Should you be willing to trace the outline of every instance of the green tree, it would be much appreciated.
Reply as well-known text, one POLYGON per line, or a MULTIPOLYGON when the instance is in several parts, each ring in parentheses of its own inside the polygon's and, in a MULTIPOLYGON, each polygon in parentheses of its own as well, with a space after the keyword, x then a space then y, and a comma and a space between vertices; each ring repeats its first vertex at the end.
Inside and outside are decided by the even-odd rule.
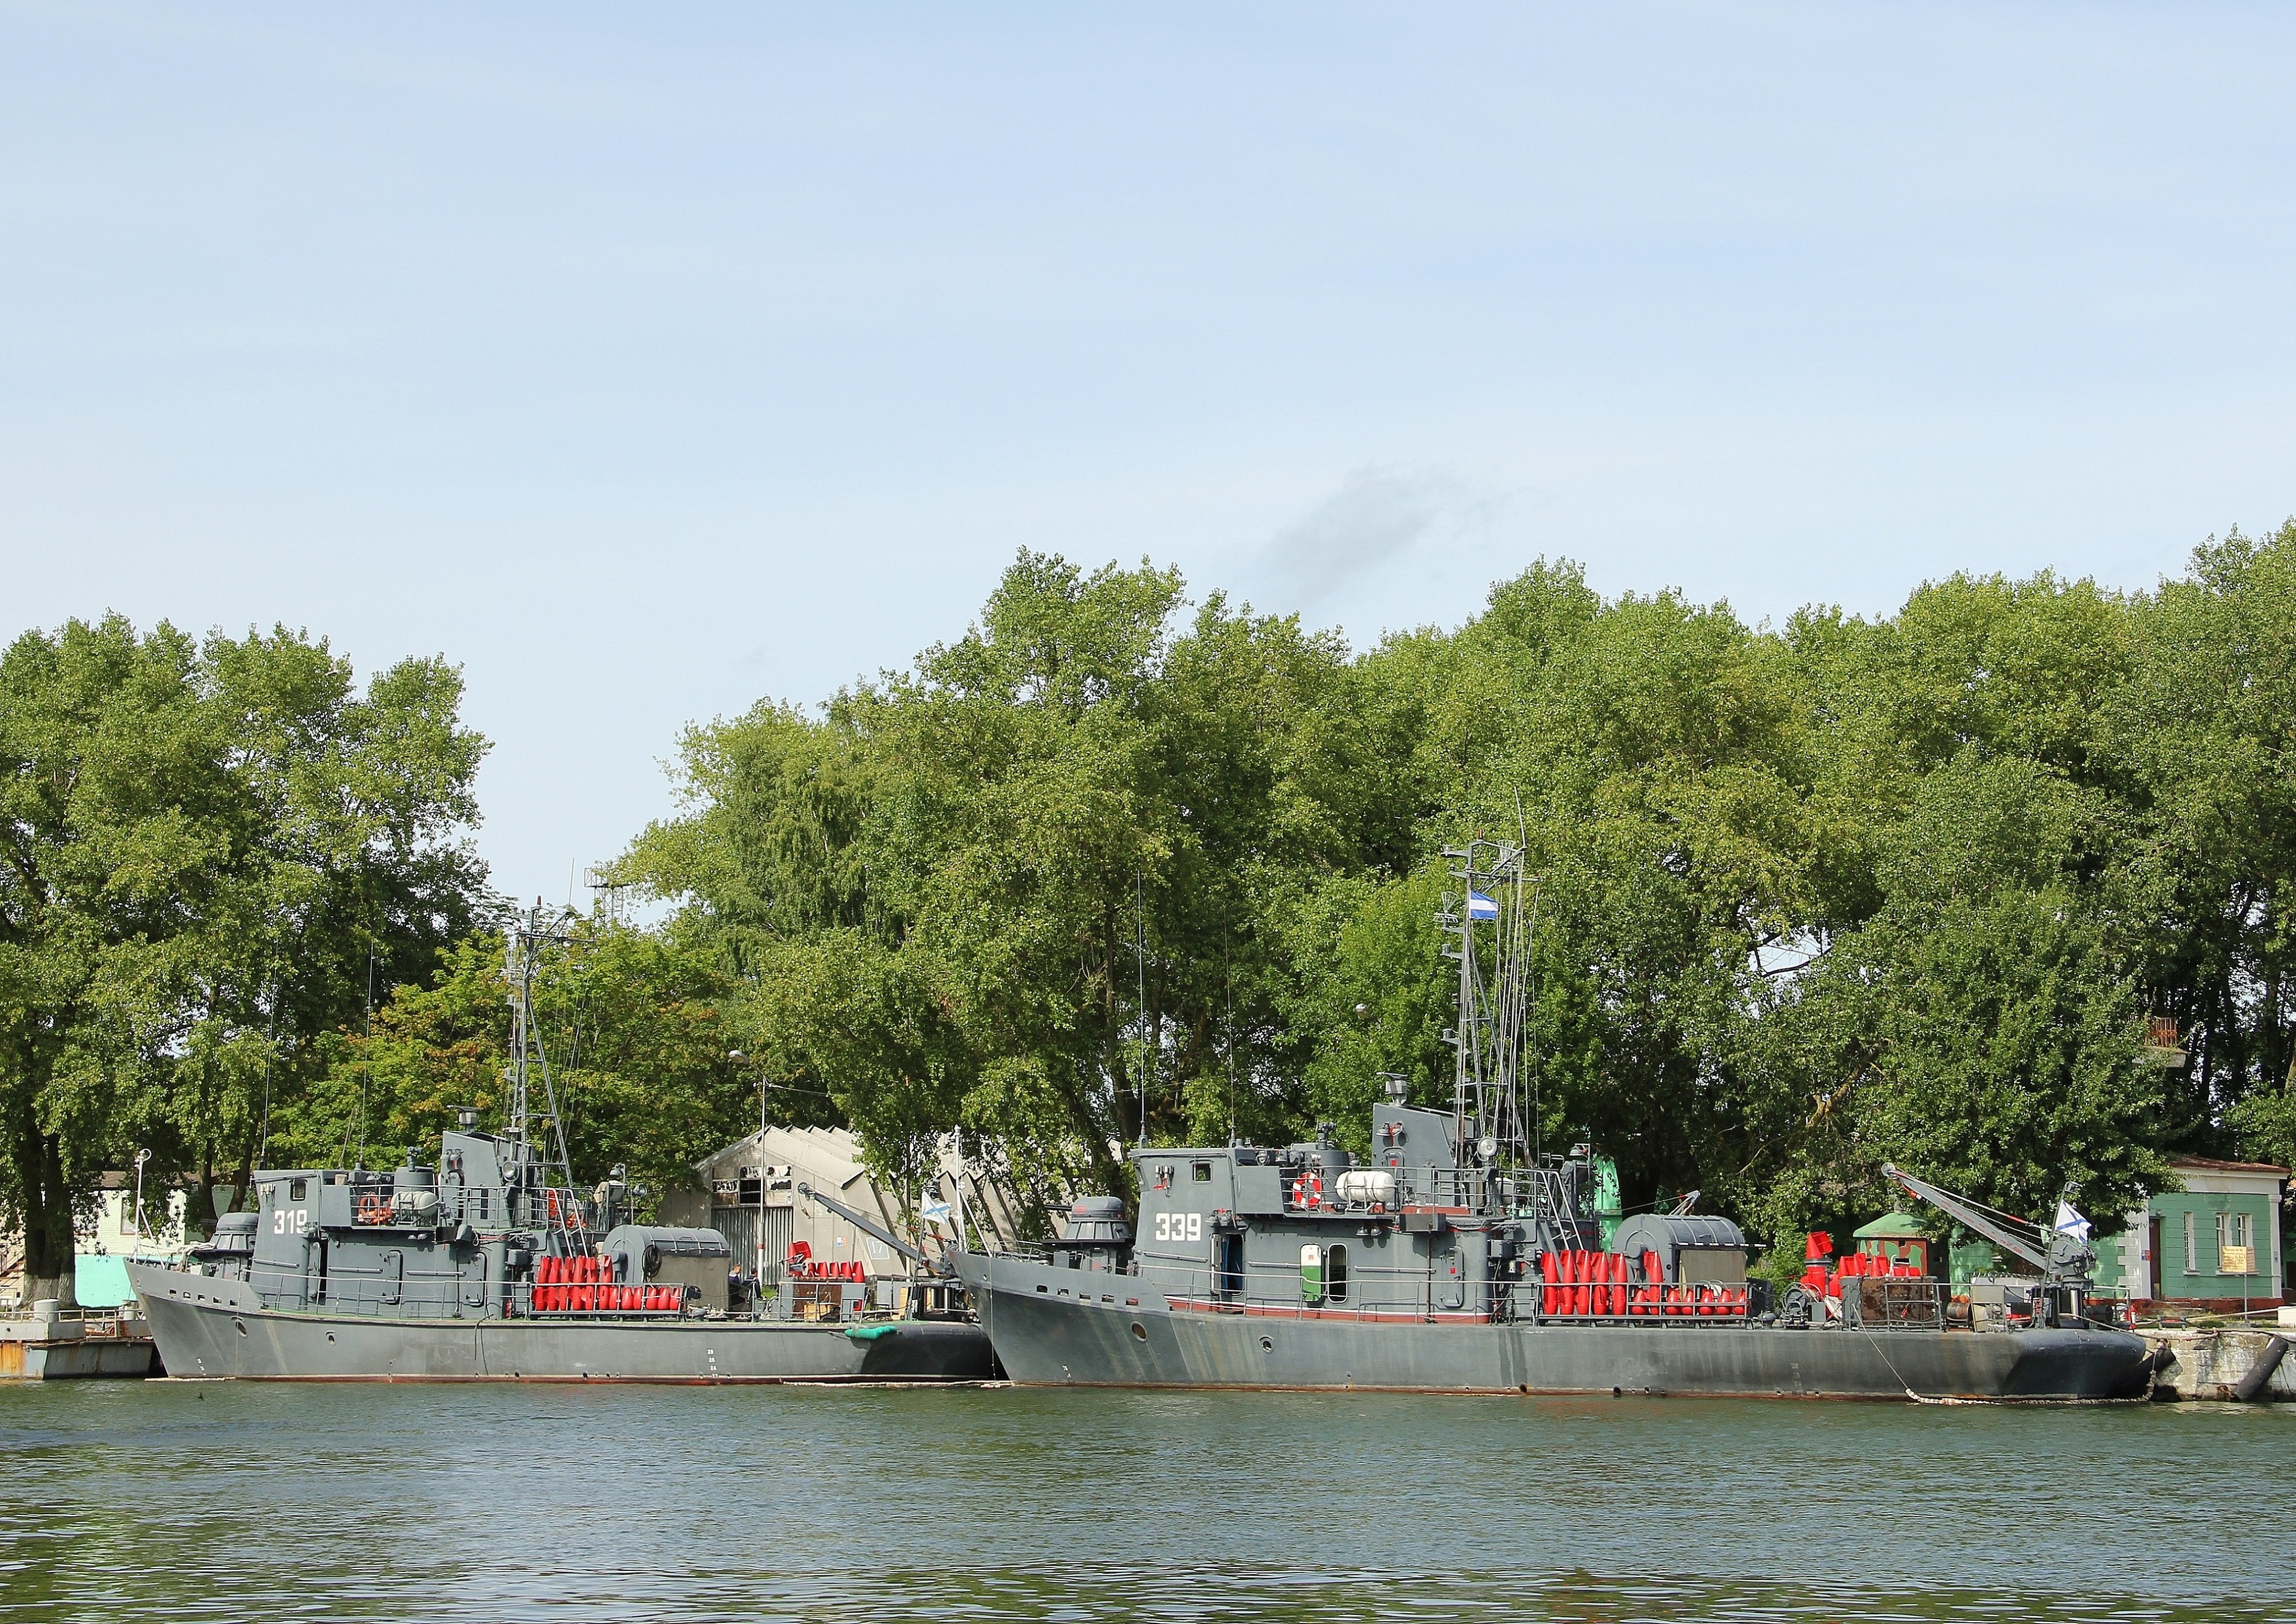
POLYGON ((21 636, 0 660, 0 751, 9 768, 0 898, 0 1088, 10 1124, 0 1202, 24 1224, 32 1290, 70 1292, 72 1210, 139 1139, 156 1152, 155 1177, 195 1170, 203 1210, 218 1181, 242 1185, 262 1139, 266 1100, 290 1097, 312 1071, 312 1045, 356 1011, 370 961, 388 974, 468 927, 480 905, 482 870, 457 835, 476 815, 468 787, 484 743, 456 723, 460 677, 439 660, 405 661, 354 694, 348 666, 308 638, 283 631, 195 644, 163 623, 146 637, 115 617, 21 636))
MULTIPOLYGON (((587 1186, 619 1164, 653 1193, 690 1185, 692 1165, 756 1124, 759 1082, 755 1070, 734 1059, 738 1033, 724 1008, 735 986, 713 953, 684 947, 668 935, 592 920, 573 922, 563 939, 545 945, 535 990, 536 1021, 553 1095, 545 1089, 541 1066, 531 1072, 529 1108, 541 1113, 554 1096, 574 1180, 587 1186)), ((462 1107, 476 1107, 490 1128, 505 1131, 512 1020, 502 937, 488 933, 464 939, 439 953, 430 984, 400 984, 376 1010, 371 1028, 333 1033, 318 1046, 324 1069, 308 1090, 281 1114, 273 1144, 296 1164, 325 1165, 426 1154, 462 1107)), ((821 1108, 783 1102, 778 1120, 819 1121, 821 1108)))

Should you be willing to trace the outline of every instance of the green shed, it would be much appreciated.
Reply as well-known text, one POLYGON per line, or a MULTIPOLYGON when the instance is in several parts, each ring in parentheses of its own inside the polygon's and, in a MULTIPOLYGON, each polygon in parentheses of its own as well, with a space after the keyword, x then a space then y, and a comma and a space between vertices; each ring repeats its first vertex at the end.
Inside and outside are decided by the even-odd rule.
POLYGON ((1912 1264, 1926 1277, 1930 1275, 1929 1264, 1932 1243, 1919 1219, 1911 1213, 1890 1212, 1852 1232, 1857 1253, 1884 1259, 1892 1264, 1912 1264))

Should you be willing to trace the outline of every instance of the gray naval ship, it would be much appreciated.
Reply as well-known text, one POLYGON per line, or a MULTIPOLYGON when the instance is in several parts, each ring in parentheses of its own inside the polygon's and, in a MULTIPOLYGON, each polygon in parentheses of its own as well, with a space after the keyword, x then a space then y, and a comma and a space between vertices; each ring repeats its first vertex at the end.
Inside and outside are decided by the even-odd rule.
POLYGON ((962 1308, 962 1289, 920 1250, 829 1197, 806 1193, 907 1257, 913 1265, 899 1315, 870 1307, 872 1284, 854 1280, 790 1278, 772 1299, 753 1292, 743 1313, 728 1311, 733 1260, 720 1232, 624 1222, 625 1190, 611 1180, 584 1199, 573 1187, 553 1084, 533 1030, 537 944, 547 939, 538 907, 510 932, 506 968, 513 1020, 506 1135, 480 1132, 472 1109, 443 1136, 437 1166, 408 1162, 391 1172, 342 1168, 259 1170, 251 1178, 254 1203, 221 1219, 213 1236, 176 1264, 131 1259, 126 1265, 168 1375, 314 1380, 545 1380, 676 1382, 980 1381, 996 1374, 988 1339, 962 1308), (529 1078, 539 1074, 547 1110, 529 1111, 529 1078), (545 1161, 531 1134, 537 1123, 555 1154, 545 1161))
POLYGON ((612 1185, 588 1199, 547 1183, 529 1144, 468 1128, 444 1134, 438 1167, 265 1170, 254 1176, 254 1206, 223 1218, 214 1236, 176 1264, 132 1259, 126 1264, 168 1374, 176 1377, 366 1380, 545 1380, 706 1382, 980 1381, 996 1374, 988 1341, 947 1286, 924 1278, 909 1288, 914 1309, 901 1316, 869 1310, 867 1284, 793 1280, 747 1314, 728 1314, 729 1249, 718 1231, 614 1222, 612 1185))
POLYGON ((1596 1195, 1603 1167, 1586 1145, 1553 1157, 1527 1144, 1517 1073, 1521 1060, 1529 911, 1520 849, 1480 843, 1452 855, 1466 893, 1446 910, 1461 966, 1454 1109, 1414 1108, 1397 1078, 1372 1114, 1369 1158, 1357 1161, 1324 1129, 1312 1144, 1140 1149, 1130 1154, 1141 1190, 1136 1231, 1114 1197, 1075 1202, 1060 1239, 1038 1252, 964 1251, 958 1268, 1007 1375, 1016 1383, 2052 1401, 2139 1399, 2149 1393, 2154 1362, 2144 1341, 2115 1327, 2087 1288, 2094 1260, 2085 1233, 2046 1231, 1890 1169, 1909 1193, 1939 1206, 2039 1269, 2016 1315, 1972 1323, 1939 1280, 1813 1264, 1784 1294, 1748 1274, 1748 1245, 1737 1225, 1678 1202, 1673 1210, 1604 1219, 1596 1195))

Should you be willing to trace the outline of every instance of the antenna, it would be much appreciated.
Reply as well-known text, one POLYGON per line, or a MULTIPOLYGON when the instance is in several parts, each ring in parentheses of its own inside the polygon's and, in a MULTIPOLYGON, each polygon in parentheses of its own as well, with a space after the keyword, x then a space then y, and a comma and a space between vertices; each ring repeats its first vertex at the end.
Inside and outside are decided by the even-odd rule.
POLYGON ((1146 1148, 1148 1127, 1146 1111, 1148 1062, 1148 1013, 1145 1000, 1144 962, 1144 882, 1139 870, 1136 869, 1136 956, 1137 977, 1137 1007, 1141 1027, 1140 1044, 1140 1060, 1137 1082, 1139 1118, 1139 1146, 1146 1148))
POLYGON ((1235 1102, 1235 1071, 1234 1022, 1233 996, 1233 964, 1231 956, 1226 966, 1226 1049, 1228 1139, 1231 1144, 1237 1143, 1237 1128, 1235 1102))
POLYGON ((597 863, 586 866, 582 872, 582 883, 594 893, 594 912, 606 923, 618 925, 625 923, 628 906, 627 895, 634 888, 633 882, 617 877, 615 867, 611 863, 597 863))
POLYGON ((373 942, 371 938, 365 997, 365 1030, 361 1055, 361 1076, 357 1122, 358 1151, 353 1164, 354 1169, 363 1168, 365 1143, 365 1122, 368 1092, 371 1077, 375 954, 373 942))

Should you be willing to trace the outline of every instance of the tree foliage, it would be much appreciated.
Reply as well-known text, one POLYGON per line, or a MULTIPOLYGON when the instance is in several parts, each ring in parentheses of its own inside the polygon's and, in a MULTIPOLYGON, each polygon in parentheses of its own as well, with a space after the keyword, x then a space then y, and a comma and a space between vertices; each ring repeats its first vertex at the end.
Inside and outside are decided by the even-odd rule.
POLYGON ((368 975, 407 979, 480 916, 482 872, 460 835, 477 816, 470 788, 485 742, 459 726, 460 674, 436 659, 402 661, 356 692, 349 666, 321 643, 283 630, 196 642, 163 623, 146 636, 114 617, 24 634, 0 658, 0 1211, 22 1224, 32 1290, 68 1290, 74 1217, 99 1174, 141 1144, 154 1152, 153 1175, 194 1174, 201 1219, 218 1183, 242 1185, 260 1145, 269 1103, 294 1097, 319 1069, 318 1044, 357 1010, 368 975))
MULTIPOLYGON (((1021 554, 964 635, 811 709, 774 701, 686 733, 676 812, 635 840, 619 874, 675 905, 658 930, 583 925, 546 968, 543 1011, 578 1178, 620 1162, 660 1185, 756 1117, 849 1123, 883 1172, 912 1176, 951 1129, 996 1140, 1024 1183, 1124 1189, 1123 1144, 1295 1137, 1324 1120, 1357 1144, 1383 1072, 1430 1104, 1449 1100, 1451 989, 1434 917, 1453 882, 1441 851, 1471 834, 1523 841, 1538 877, 1530 1082, 1549 1146, 1588 1137, 1620 1160, 1631 1202, 1692 1189, 1772 1238, 1873 1212, 1888 1159, 2013 1210, 2043 1212, 2069 1178, 2101 1216, 2160 1185, 2167 1153, 2296 1154, 2296 522, 2267 537, 2210 539, 2182 577, 2135 595, 2059 578, 1953 576, 1875 619, 1816 605, 1774 629, 1669 593, 1603 599, 1570 563, 1535 563, 1462 626, 1394 634, 1367 651, 1212 594, 1192 604, 1177 573, 1021 554), (2146 1049, 2149 1021, 2174 1021, 2188 1061, 2165 1067, 2146 1049)), ((342 663, 298 636, 193 641, 111 620, 22 637, 0 663, 6 863, 0 865, 0 1200, 49 1246, 93 1173, 138 1136, 208 1182, 230 1182, 254 1152, 269 1099, 276 1144, 314 1161, 428 1140, 458 1103, 498 1111, 508 1013, 466 829, 480 742, 459 726, 452 668, 409 661, 355 694, 342 663), (362 1009, 371 965, 381 1000, 368 1037, 362 1009)))
POLYGON ((1121 1188, 1121 1142, 1300 1135, 1320 1118, 1357 1136, 1381 1072, 1402 1073, 1423 1101, 1448 1100, 1450 998, 1432 916, 1449 882, 1439 851, 1471 833, 1525 841, 1539 877, 1534 1029, 1540 1128, 1553 1144, 1591 1135, 1644 1201, 1692 1187, 1773 1235, 1874 1210, 1889 1158, 2014 1210, 2043 1210, 2069 1177, 2104 1212, 2157 1185, 2175 1149, 2287 1155, 2296 1136, 2287 909, 2296 870, 2296 529, 2205 545, 2184 578, 2136 595, 2060 579, 1958 576, 1926 586, 1882 620, 1814 607, 1772 631, 1670 594, 1603 600, 1569 563, 1535 564, 1462 627, 1395 635, 1366 652, 1212 595, 1190 611, 1176 575, 1021 554, 966 636, 810 713, 774 703, 686 735, 680 816, 647 830, 623 860, 627 875, 681 903, 676 931, 742 970, 741 1008, 779 1077, 828 1092, 889 1166, 958 1126, 1004 1137, 1044 1177, 1121 1188), (2178 1021, 2193 1058, 2182 1070, 2144 1063, 2147 1018, 2178 1021))
MULTIPOLYGON (((529 1109, 555 1111, 574 1181, 586 1188, 619 1166, 654 1194, 691 1182, 691 1165, 758 1123, 760 1078, 742 1060, 726 1007, 736 985, 714 956, 683 947, 666 935, 593 920, 573 922, 562 939, 545 945, 535 982, 535 1014, 543 1050, 529 1070, 529 1109)), ((430 977, 395 988, 367 1025, 335 1033, 324 1044, 324 1071, 283 1114, 273 1142, 280 1156, 298 1165, 393 1164, 404 1154, 428 1156, 461 1108, 476 1108, 486 1128, 506 1131, 512 1018, 503 937, 486 932, 442 950, 430 977)), ((826 1120, 827 1102, 781 1101, 775 1118, 785 1121, 826 1120)), ((545 1133, 544 1146, 554 1161, 558 1136, 545 1133)))

